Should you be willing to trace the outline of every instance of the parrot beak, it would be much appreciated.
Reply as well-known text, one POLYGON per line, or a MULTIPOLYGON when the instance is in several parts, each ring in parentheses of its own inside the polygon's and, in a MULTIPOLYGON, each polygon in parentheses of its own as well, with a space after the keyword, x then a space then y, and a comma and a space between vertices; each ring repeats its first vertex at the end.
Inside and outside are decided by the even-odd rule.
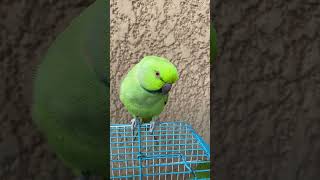
POLYGON ((166 94, 171 90, 172 84, 165 84, 162 88, 162 93, 165 94, 166 94))

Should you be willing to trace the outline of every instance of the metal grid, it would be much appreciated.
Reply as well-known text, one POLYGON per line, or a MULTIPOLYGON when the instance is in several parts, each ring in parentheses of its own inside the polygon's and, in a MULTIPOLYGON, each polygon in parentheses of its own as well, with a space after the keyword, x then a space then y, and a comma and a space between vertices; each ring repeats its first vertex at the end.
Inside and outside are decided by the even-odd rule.
POLYGON ((111 125, 110 132, 110 150, 111 156, 110 169, 111 179, 162 179, 174 180, 179 179, 190 179, 188 178, 198 179, 196 173, 201 172, 209 172, 209 169, 201 170, 193 170, 198 164, 210 162, 210 154, 208 145, 203 140, 194 130, 190 125, 183 122, 164 122, 156 126, 152 135, 149 131, 150 124, 142 124, 136 128, 137 133, 133 135, 130 125, 118 124, 111 125))

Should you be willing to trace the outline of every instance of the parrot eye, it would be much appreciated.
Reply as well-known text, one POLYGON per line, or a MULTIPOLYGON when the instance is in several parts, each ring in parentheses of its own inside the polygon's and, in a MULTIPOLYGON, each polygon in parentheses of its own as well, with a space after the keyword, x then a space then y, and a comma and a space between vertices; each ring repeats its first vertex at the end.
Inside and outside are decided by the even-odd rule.
POLYGON ((155 73, 158 78, 160 75, 160 73, 158 71, 155 73))

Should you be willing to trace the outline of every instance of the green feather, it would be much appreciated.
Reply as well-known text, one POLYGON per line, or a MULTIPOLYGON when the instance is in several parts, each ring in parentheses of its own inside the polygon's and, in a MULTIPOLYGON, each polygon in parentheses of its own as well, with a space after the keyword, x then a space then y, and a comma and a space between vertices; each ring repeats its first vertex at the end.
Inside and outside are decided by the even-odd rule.
POLYGON ((105 142, 106 130, 106 122, 109 114, 108 107, 109 92, 108 71, 108 65, 107 52, 103 49, 107 47, 107 36, 106 29, 108 10, 107 1, 101 0, 97 0, 79 16, 73 20, 71 24, 57 38, 52 44, 40 65, 35 79, 34 94, 33 117, 34 121, 47 138, 48 142, 50 146, 64 162, 78 174, 84 171, 103 176, 107 175, 106 161, 108 146, 105 142))

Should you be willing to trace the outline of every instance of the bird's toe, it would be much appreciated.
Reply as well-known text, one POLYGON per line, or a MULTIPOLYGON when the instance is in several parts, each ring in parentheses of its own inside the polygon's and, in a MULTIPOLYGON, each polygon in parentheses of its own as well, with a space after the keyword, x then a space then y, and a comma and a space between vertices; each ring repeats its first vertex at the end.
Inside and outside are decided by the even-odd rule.
POLYGON ((150 127, 149 132, 152 133, 153 133, 154 129, 156 123, 154 121, 150 123, 150 127))
POLYGON ((132 119, 131 122, 131 129, 134 129, 136 126, 136 122, 137 124, 136 119, 132 119))

